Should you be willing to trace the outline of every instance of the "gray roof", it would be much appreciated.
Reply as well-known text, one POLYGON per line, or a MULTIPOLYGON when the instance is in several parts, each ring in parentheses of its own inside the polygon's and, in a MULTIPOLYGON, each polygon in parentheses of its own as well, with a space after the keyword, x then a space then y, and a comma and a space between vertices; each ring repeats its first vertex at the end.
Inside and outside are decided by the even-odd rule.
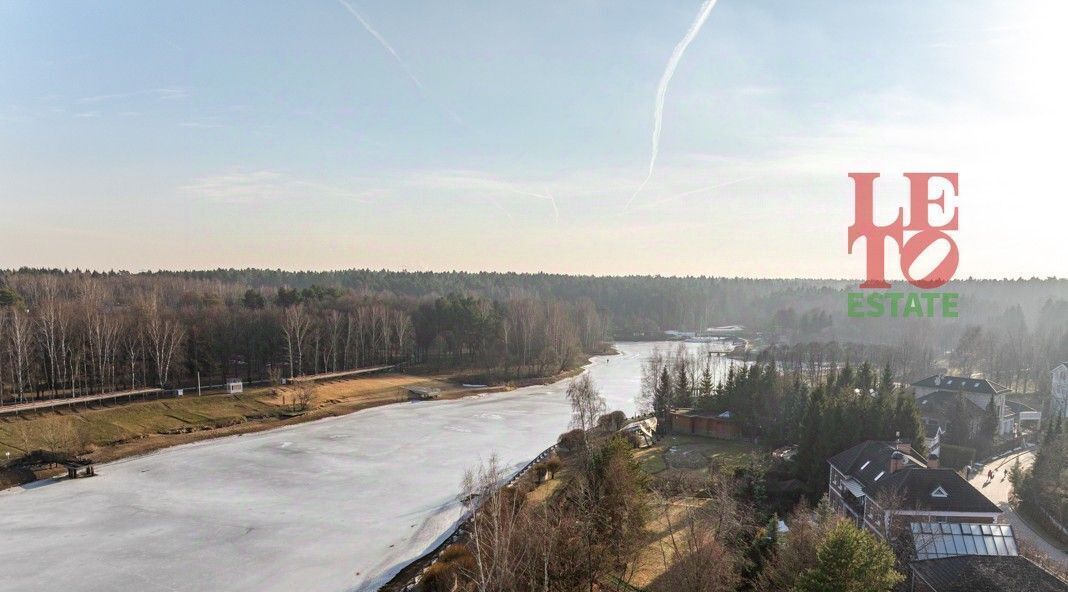
MULTIPOLYGON (((844 475, 852 477, 863 485, 866 492, 876 484, 886 479, 889 474, 890 456, 897 451, 892 442, 876 441, 865 441, 830 458, 828 462, 844 475)), ((925 463, 915 455, 905 455, 907 465, 924 467, 925 463)))
POLYGON ((880 480, 875 487, 866 492, 877 499, 881 496, 894 498, 900 504, 899 509, 911 509, 933 511, 985 513, 1001 513, 1001 509, 993 503, 983 494, 952 469, 904 468, 880 480), (933 495, 938 490, 944 495, 933 495))
POLYGON ((942 375, 933 375, 911 384, 915 387, 937 388, 952 391, 962 391, 967 393, 998 394, 1012 391, 1008 387, 987 379, 942 375))
POLYGON ((915 575, 932 587, 935 592, 1068 592, 1068 584, 1025 558, 1018 556, 959 556, 912 562, 910 566, 915 575))
MULTIPOLYGON (((957 396, 961 393, 943 390, 939 390, 917 398, 917 407, 921 417, 936 419, 943 424, 950 422, 955 417, 957 396)), ((967 404, 964 408, 966 413, 975 417, 981 416, 985 410, 967 397, 962 398, 967 404)))

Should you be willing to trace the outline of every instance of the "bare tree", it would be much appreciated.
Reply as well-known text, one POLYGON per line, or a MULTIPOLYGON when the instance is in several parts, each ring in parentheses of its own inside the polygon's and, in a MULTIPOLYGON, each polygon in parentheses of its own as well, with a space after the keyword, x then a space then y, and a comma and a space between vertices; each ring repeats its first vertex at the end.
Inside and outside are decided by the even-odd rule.
POLYGON ((8 315, 6 337, 14 384, 14 392, 20 402, 25 400, 25 390, 27 385, 31 352, 33 348, 34 337, 28 309, 24 309, 20 306, 12 306, 8 315))
POLYGON ((303 347, 311 326, 311 321, 302 304, 296 304, 283 309, 282 329, 286 342, 286 349, 289 361, 290 378, 303 374, 303 347))
POLYGON ((394 334, 394 341, 396 344, 399 355, 403 357, 407 351, 409 339, 412 331, 411 320, 408 314, 399 310, 394 310, 391 315, 392 317, 392 326, 394 334))
POLYGON ((181 343, 183 336, 183 332, 176 321, 166 318, 160 307, 158 294, 153 294, 146 302, 144 310, 144 327, 146 340, 156 366, 158 383, 161 389, 167 384, 170 370, 176 351, 181 343))
POLYGON ((317 389, 317 385, 311 381, 306 380, 297 383, 295 390, 295 402, 297 409, 303 411, 308 409, 315 396, 317 389))
POLYGON ((605 401, 597 389, 592 379, 588 373, 584 373, 570 381, 566 393, 566 395, 571 405, 572 413, 571 427, 579 429, 585 432, 593 428, 596 424, 597 419, 604 414, 607 408, 605 401))

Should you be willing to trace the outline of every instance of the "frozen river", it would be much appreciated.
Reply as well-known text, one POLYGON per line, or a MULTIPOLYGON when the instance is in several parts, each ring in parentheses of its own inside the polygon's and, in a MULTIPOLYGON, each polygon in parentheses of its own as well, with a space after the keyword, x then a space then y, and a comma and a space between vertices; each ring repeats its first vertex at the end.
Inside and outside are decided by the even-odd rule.
MULTIPOLYGON (((554 441, 568 426, 571 412, 563 394, 567 382, 466 399, 393 405, 271 431, 200 442, 98 467, 99 477, 0 492, 0 591, 16 590, 130 592, 230 590, 239 591, 316 591, 375 590, 407 563, 435 545, 462 513, 455 498, 464 472, 495 450, 505 465, 519 467, 554 441)), ((620 356, 596 358, 588 368, 612 410, 634 411, 642 361, 654 344, 619 344, 620 356)), ((724 372, 728 360, 714 357, 717 371, 724 372)))

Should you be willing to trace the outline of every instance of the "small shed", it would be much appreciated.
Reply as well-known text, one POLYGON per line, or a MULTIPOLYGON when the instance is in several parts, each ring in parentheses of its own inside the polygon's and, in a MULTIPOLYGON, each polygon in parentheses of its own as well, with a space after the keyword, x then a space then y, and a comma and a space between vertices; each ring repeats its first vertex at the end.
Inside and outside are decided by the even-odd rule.
POLYGON ((95 476, 95 471, 93 462, 87 459, 75 458, 62 461, 59 463, 66 468, 68 478, 73 479, 81 477, 88 477, 95 476))
POLYGON ((227 383, 227 393, 231 395, 235 395, 243 393, 243 382, 239 379, 230 379, 227 383))
POLYGON ((741 428, 729 411, 718 413, 693 409, 678 409, 671 412, 671 428, 673 433, 682 434, 704 436, 722 439, 737 439, 741 434, 741 428))

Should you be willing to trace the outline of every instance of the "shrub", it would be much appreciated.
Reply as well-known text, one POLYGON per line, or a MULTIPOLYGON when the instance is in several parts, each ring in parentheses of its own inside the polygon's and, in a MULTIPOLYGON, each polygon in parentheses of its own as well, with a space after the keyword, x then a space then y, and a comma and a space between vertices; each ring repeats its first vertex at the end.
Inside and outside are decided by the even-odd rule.
POLYGON ((558 442, 559 447, 565 452, 571 452, 579 450, 583 447, 585 440, 585 433, 580 429, 574 429, 563 434, 559 437, 558 442))
POLYGON ((439 556, 439 562, 448 563, 464 560, 466 558, 470 557, 470 552, 464 544, 455 544, 455 543, 446 547, 439 556))
POLYGON ((447 592, 451 590, 456 578, 451 568, 447 565, 441 562, 437 562, 433 564, 424 572, 420 581, 420 589, 424 592, 447 592))
POLYGON ((555 478, 556 474, 563 468, 563 463, 559 456, 553 453, 545 462, 545 467, 549 474, 549 478, 551 479, 555 478))
POLYGON ((614 432, 619 430, 627 422, 627 417, 624 412, 617 410, 599 417, 597 421, 597 427, 602 430, 608 432, 614 432))
POLYGON ((548 468, 544 462, 539 462, 532 466, 530 472, 532 480, 536 483, 540 483, 548 478, 548 468))
POLYGON ((947 468, 951 468, 957 470, 961 470, 974 461, 976 452, 974 448, 945 444, 941 444, 940 466, 947 468))

